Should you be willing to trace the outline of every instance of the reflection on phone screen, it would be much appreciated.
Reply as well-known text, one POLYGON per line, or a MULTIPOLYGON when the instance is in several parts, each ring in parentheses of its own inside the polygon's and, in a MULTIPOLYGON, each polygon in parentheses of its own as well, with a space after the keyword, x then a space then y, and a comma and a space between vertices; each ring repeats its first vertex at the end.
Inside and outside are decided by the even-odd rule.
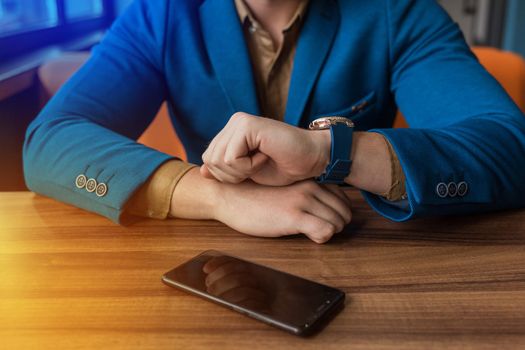
POLYGON ((200 292, 226 302, 228 304, 257 313, 294 327, 307 327, 309 322, 314 322, 321 312, 344 295, 341 291, 288 274, 213 251, 208 251, 166 274, 169 278, 200 292))

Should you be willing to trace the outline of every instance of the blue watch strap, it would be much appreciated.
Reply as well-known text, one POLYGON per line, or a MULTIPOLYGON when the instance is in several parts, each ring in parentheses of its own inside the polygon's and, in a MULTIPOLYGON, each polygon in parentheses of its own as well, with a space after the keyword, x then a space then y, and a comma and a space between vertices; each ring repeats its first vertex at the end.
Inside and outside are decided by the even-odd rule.
POLYGON ((344 180, 350 173, 352 162, 350 158, 353 138, 353 128, 340 123, 330 126, 331 138, 331 143, 330 162, 327 167, 324 174, 321 175, 317 180, 318 183, 325 184, 344 184, 344 180))

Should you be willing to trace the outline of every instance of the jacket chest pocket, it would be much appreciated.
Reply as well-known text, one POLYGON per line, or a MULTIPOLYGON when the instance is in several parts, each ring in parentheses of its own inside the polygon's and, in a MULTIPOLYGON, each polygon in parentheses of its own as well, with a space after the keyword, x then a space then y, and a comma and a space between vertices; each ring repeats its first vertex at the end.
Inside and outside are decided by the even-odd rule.
POLYGON ((368 94, 364 97, 352 103, 349 107, 337 110, 333 112, 325 113, 318 113, 312 120, 322 117, 331 116, 338 116, 347 118, 355 121, 366 115, 368 111, 372 110, 376 102, 376 94, 374 90, 368 94))

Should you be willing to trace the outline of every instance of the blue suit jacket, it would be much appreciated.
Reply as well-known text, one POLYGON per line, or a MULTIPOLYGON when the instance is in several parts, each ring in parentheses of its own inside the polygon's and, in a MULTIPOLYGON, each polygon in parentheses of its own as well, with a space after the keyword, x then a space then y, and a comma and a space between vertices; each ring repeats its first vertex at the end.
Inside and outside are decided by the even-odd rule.
MULTIPOLYGON (((466 45, 458 27, 433 0, 311 0, 298 44, 285 118, 286 123, 304 127, 317 116, 340 115, 353 118, 359 130, 373 130, 387 136, 397 153, 407 178, 408 204, 404 209, 365 192, 366 199, 380 213, 394 220, 404 220, 416 216, 484 211, 522 206, 525 202, 525 118, 501 87, 479 64, 466 45), (469 184, 467 195, 441 198, 436 191, 437 183, 462 182, 469 184), (398 105, 410 124, 411 129, 390 129, 398 105), (356 115, 351 109, 365 100, 369 106, 356 115)), ((101 214, 118 221, 128 199, 169 156, 133 142, 150 122, 163 101, 168 100, 173 123, 186 149, 190 161, 199 164, 206 146, 237 110, 260 115, 251 67, 239 19, 232 0, 137 0, 114 25, 88 62, 57 94, 28 129, 24 151, 26 185, 34 191, 101 214), (77 174, 85 174, 109 185, 107 196, 99 197, 75 186, 77 174)))

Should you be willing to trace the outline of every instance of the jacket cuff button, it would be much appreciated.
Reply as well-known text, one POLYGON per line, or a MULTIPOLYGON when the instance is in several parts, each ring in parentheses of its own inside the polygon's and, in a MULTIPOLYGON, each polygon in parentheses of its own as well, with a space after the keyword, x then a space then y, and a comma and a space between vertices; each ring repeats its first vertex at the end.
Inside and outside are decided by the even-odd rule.
POLYGON ((457 192, 460 197, 463 197, 467 194, 468 190, 468 185, 465 181, 458 183, 458 188, 457 192))
POLYGON ((97 181, 94 179, 92 178, 88 180, 86 184, 86 191, 92 193, 96 190, 97 185, 97 181))
POLYGON ((84 188, 86 185, 87 179, 85 175, 81 174, 77 176, 75 182, 76 187, 80 189, 84 188))
POLYGON ((436 191, 437 195, 441 198, 444 198, 448 196, 448 188, 446 184, 442 182, 436 186, 436 191))
POLYGON ((454 182, 450 182, 447 187, 448 191, 449 198, 450 197, 456 197, 456 196, 458 193, 458 187, 456 183, 454 182))
POLYGON ((98 197, 102 197, 106 195, 108 189, 106 184, 104 183, 100 183, 96 188, 96 194, 98 197))

